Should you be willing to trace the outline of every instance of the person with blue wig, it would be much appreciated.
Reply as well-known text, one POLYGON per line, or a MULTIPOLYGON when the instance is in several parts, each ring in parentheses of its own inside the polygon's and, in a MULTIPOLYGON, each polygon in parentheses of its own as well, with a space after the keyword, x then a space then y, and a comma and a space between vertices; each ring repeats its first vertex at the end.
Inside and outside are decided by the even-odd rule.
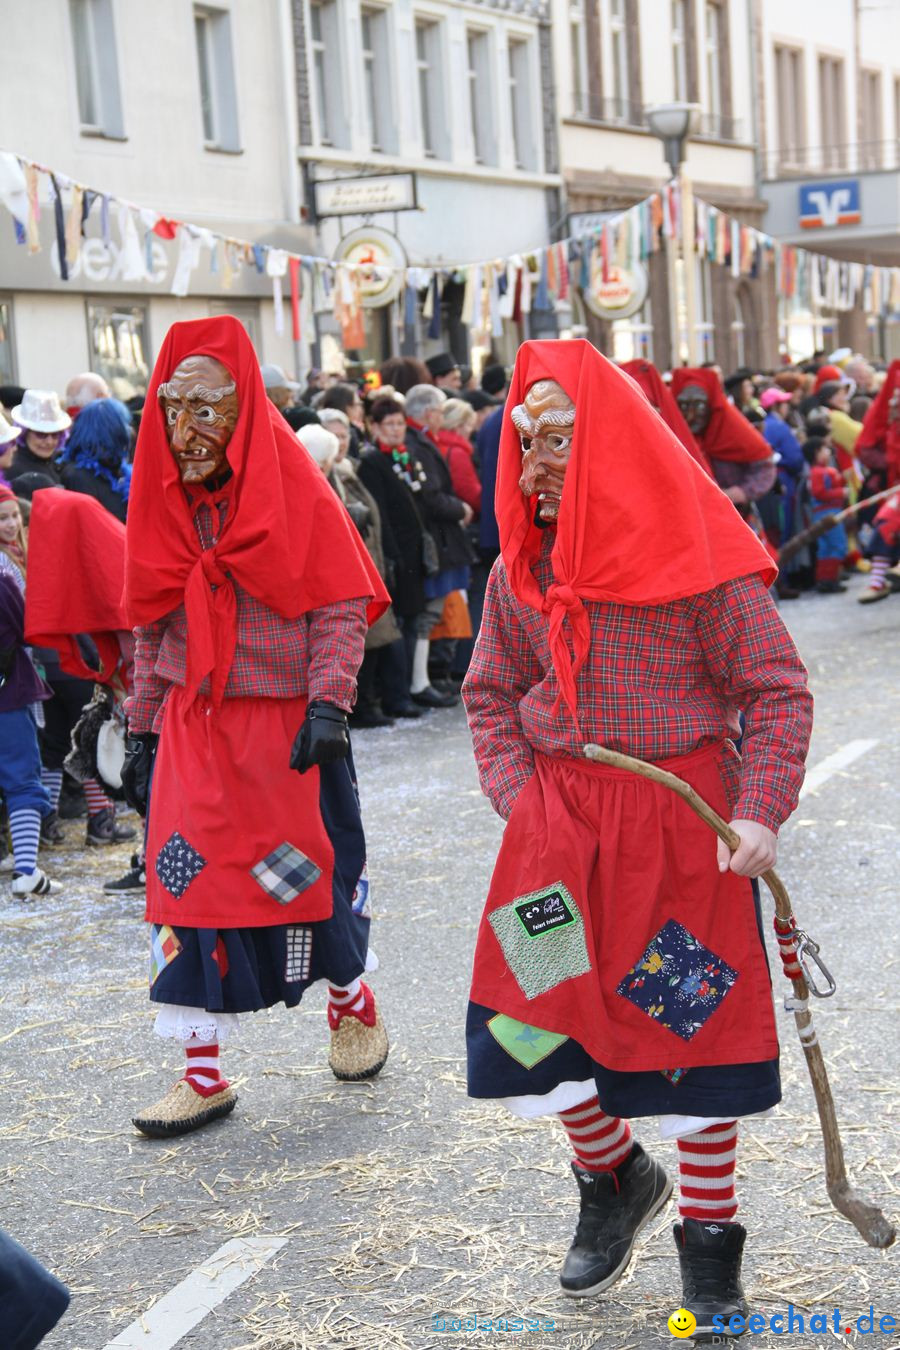
POLYGON ((92 496, 106 509, 125 523, 132 471, 129 456, 132 444, 131 417, 129 410, 118 399, 99 399, 84 407, 78 416, 60 458, 62 484, 66 489, 92 496))

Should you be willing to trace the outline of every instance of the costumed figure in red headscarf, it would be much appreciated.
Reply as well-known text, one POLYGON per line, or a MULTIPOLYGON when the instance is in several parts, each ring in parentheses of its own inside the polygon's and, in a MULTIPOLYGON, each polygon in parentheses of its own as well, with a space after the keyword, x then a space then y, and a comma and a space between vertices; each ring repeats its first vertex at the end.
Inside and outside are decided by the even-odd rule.
POLYGON ((754 503, 771 490, 777 478, 777 466, 770 447, 764 438, 729 400, 715 372, 706 368, 677 368, 673 372, 671 389, 680 411, 691 432, 710 464, 714 478, 761 541, 766 542, 762 523, 754 503))
POLYGON ((900 358, 891 362, 879 393, 865 415, 862 430, 856 442, 855 451, 857 457, 867 471, 862 495, 871 495, 895 484, 900 484, 900 358))
POLYGON ((689 427, 670 388, 663 380, 658 370, 651 362, 641 359, 621 363, 620 368, 633 378, 652 405, 691 456, 712 476, 712 471, 708 457, 700 447, 689 427))
POLYGON ((314 980, 329 980, 330 1065, 337 1078, 360 1079, 376 1075, 387 1059, 388 1041, 370 989, 359 980, 366 969, 370 910, 366 858, 347 729, 367 625, 387 608, 387 594, 344 508, 268 399, 251 342, 237 319, 225 317, 173 325, 157 359, 138 440, 127 524, 126 609, 136 628, 134 695, 127 703, 130 736, 122 784, 137 809, 148 806, 146 916, 151 924, 151 998, 157 1005, 156 1031, 185 1045, 186 1073, 164 1097, 133 1120, 138 1129, 152 1137, 184 1133, 232 1111, 237 1097, 219 1070, 219 1042, 236 1027, 237 1015, 282 1002, 293 1007, 314 980))
POLYGON ((634 384, 585 341, 526 342, 517 359, 501 441, 497 495, 501 555, 489 578, 482 626, 463 691, 483 790, 507 824, 478 935, 467 1025, 470 1096, 499 1098, 524 1118, 557 1113, 569 1134, 581 1203, 580 1222, 560 1275, 564 1293, 583 1297, 607 1289, 627 1267, 637 1232, 665 1204, 673 1184, 631 1135, 630 1117, 659 1116, 664 1136, 678 1138, 681 1180, 677 1241, 685 1303, 706 1331, 715 1316, 747 1311, 739 1276, 745 1229, 735 1221, 734 1166, 738 1117, 769 1111, 780 1099, 778 1044, 754 878, 774 862, 777 830, 796 805, 811 726, 811 700, 802 663, 766 591, 775 571, 767 554, 721 492, 654 412, 634 384), (583 758, 588 741, 674 770, 731 822, 743 842, 732 858, 678 797, 656 784, 583 758), (746 713, 743 761, 736 752, 740 708, 746 713))

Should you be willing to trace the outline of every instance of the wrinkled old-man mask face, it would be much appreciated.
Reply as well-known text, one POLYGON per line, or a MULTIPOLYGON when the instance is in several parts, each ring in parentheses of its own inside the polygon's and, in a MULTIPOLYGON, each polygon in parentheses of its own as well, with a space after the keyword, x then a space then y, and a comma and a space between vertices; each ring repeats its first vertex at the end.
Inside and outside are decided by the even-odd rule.
POLYGON ((556 381, 544 378, 530 387, 522 404, 513 408, 510 415, 520 436, 522 447, 522 474, 518 485, 525 496, 538 498, 538 513, 542 521, 553 522, 558 518, 566 469, 570 458, 575 418, 575 405, 569 396, 556 381))
POLYGON ((689 385, 683 388, 677 396, 678 406, 691 432, 696 436, 702 436, 709 424, 711 413, 711 408, 707 393, 701 386, 689 385))
POLYGON ((226 367, 212 357, 197 354, 186 357, 179 363, 168 382, 159 386, 158 397, 162 408, 169 445, 185 485, 212 484, 221 479, 227 469, 226 451, 238 419, 239 400, 235 383, 226 367))

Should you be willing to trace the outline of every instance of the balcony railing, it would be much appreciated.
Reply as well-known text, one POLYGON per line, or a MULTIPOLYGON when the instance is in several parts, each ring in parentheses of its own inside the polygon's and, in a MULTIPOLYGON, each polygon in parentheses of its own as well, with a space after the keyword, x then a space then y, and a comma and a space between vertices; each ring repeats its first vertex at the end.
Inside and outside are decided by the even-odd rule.
POLYGON ((900 139, 874 140, 827 146, 782 147, 766 154, 762 177, 769 179, 788 177, 807 177, 812 173, 855 173, 867 171, 889 170, 900 168, 900 139))
MULTIPOLYGON (((627 99, 599 98, 585 91, 575 96, 573 117, 603 126, 618 126, 648 131, 645 106, 627 99)), ((700 114, 694 135, 701 138, 735 142, 742 140, 742 126, 739 120, 715 114, 700 114)))

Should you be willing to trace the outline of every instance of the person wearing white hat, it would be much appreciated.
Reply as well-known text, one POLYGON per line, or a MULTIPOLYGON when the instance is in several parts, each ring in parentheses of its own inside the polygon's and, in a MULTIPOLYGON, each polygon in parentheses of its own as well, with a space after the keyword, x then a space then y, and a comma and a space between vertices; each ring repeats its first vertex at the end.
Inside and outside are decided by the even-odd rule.
POLYGON ((26 473, 40 472, 50 477, 54 485, 62 485, 56 458, 64 433, 71 425, 71 418, 61 407, 58 395, 52 391, 27 389, 19 405, 12 410, 12 420, 24 431, 7 475, 11 483, 26 473))
POLYGON ((9 422, 1 410, 0 412, 0 486, 8 484, 7 472, 11 465, 15 452, 16 444, 20 430, 9 422))

